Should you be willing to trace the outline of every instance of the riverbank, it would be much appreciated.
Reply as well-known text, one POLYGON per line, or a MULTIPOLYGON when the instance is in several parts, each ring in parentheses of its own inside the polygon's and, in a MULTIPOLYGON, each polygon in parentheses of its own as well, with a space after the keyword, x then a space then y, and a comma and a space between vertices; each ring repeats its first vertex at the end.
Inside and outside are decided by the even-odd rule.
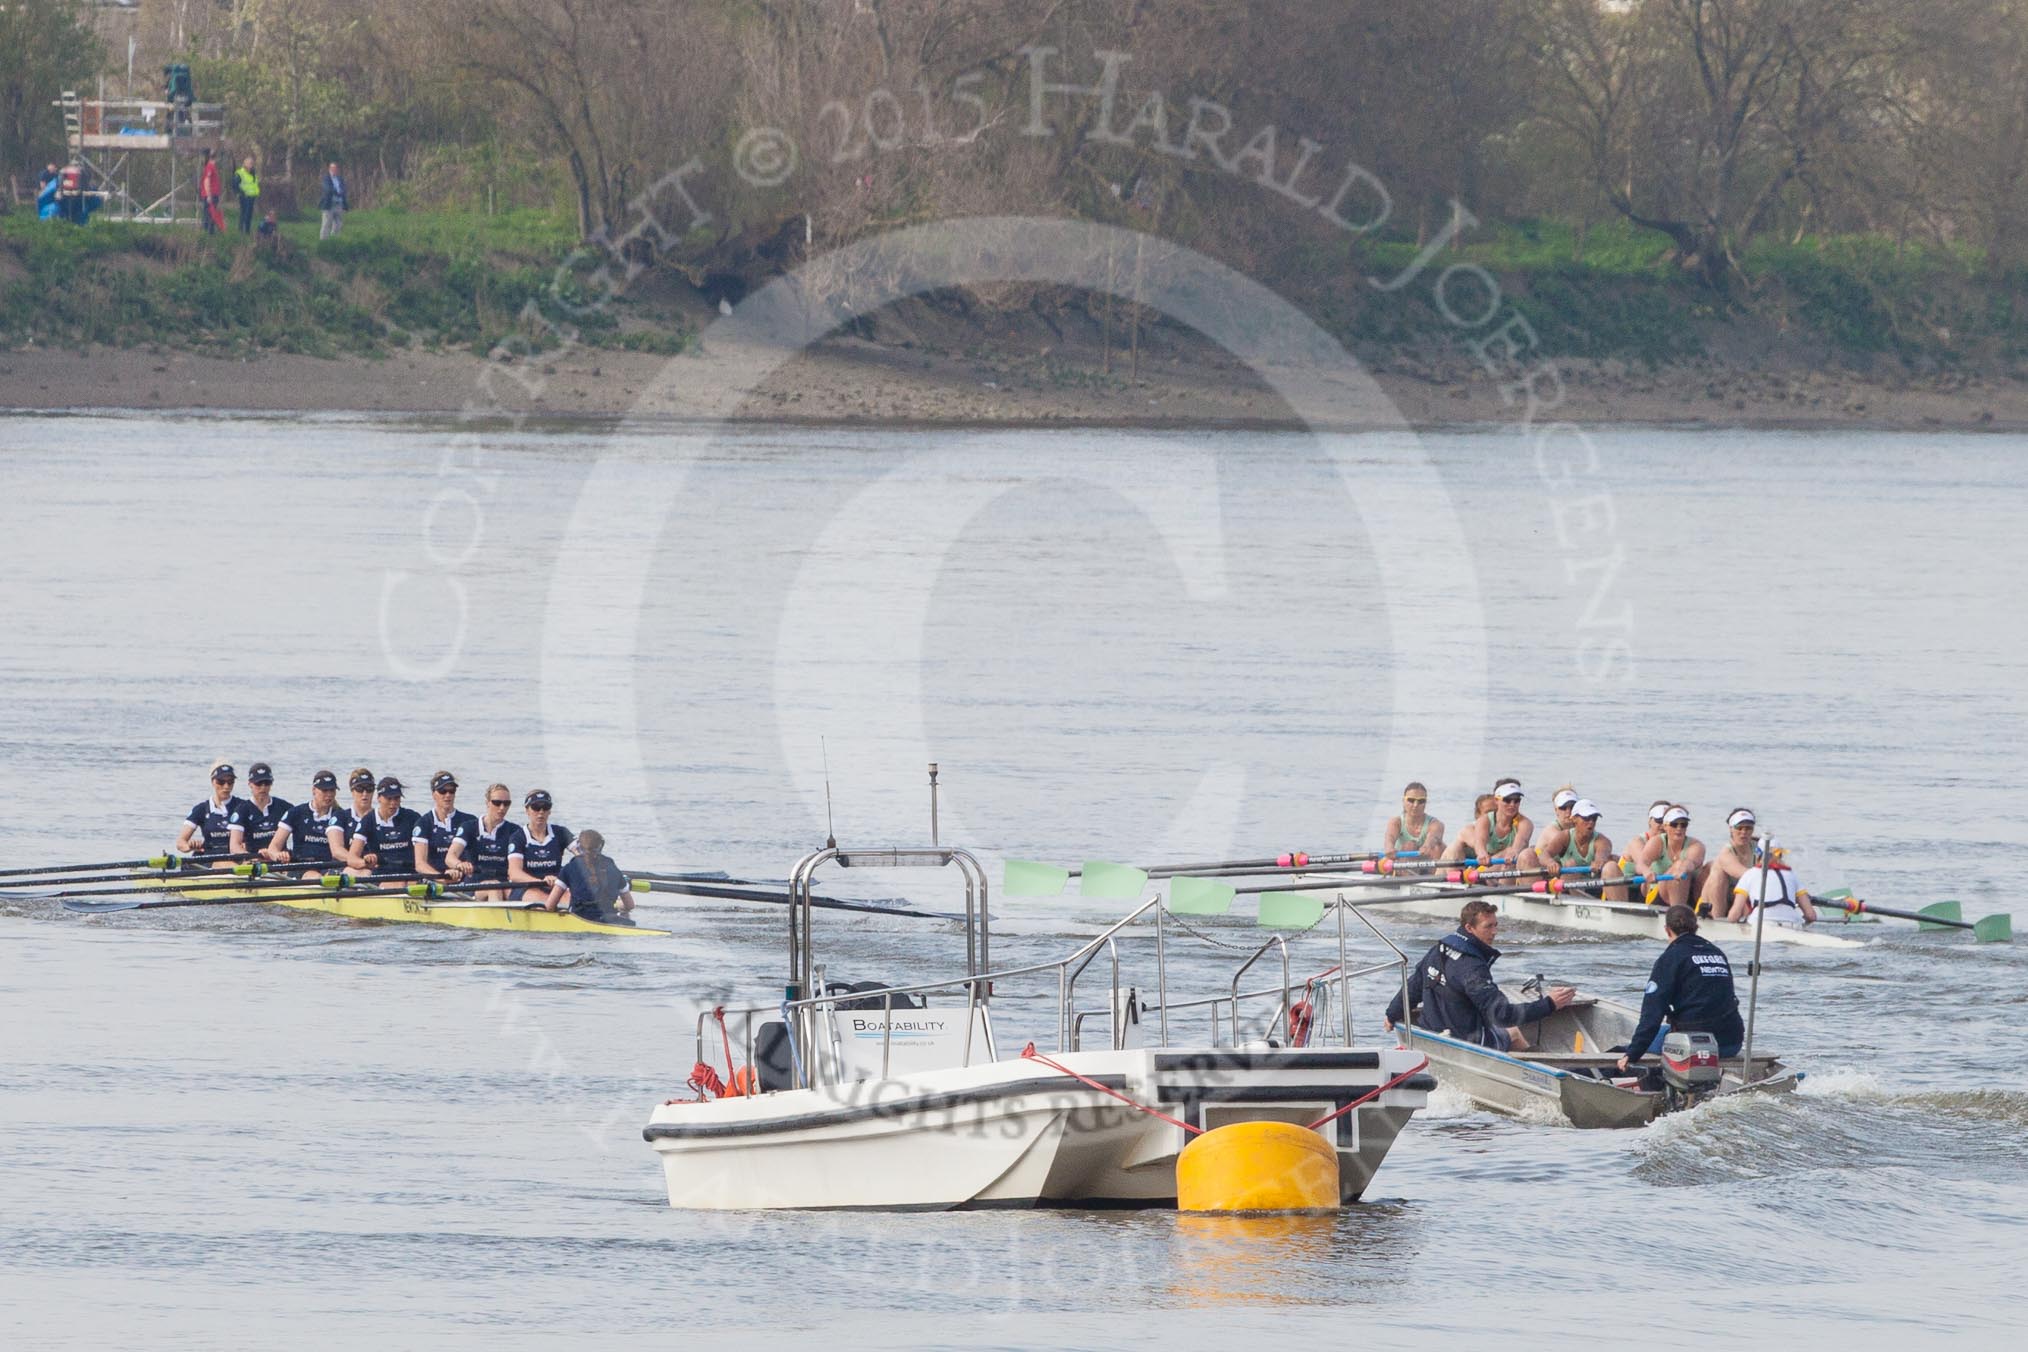
MULTIPOLYGON (((1124 353, 1106 374, 1102 353, 1000 351, 987 359, 845 339, 818 344, 760 380, 758 372, 768 356, 713 344, 707 332, 695 351, 676 356, 582 349, 524 360, 508 379, 471 354, 416 351, 381 357, 323 357, 278 353, 225 357, 144 348, 20 349, 0 353, 0 408, 55 411, 92 409, 535 416, 987 426, 1120 425, 1179 428, 1294 425, 1287 408, 1268 387, 1231 358, 1189 343, 1166 342, 1144 356, 1139 380, 1130 377, 1124 353), (720 392, 750 386, 755 392, 728 411, 720 392)), ((1541 417, 1592 424, 1676 424, 1717 427, 1996 430, 2028 428, 2028 383, 1975 377, 1881 380, 1846 372, 1690 363, 1648 370, 1566 358, 1564 404, 1541 417)), ((1519 422, 1490 380, 1464 369, 1382 370, 1374 377, 1387 402, 1372 421, 1421 427, 1519 422)))
MULTIPOLYGON (((1151 314, 1132 325, 1129 306, 1064 289, 919 297, 879 311, 776 368, 777 353, 741 350, 711 337, 725 298, 673 265, 650 270, 608 306, 583 305, 584 263, 566 264, 573 236, 555 216, 529 211, 494 216, 357 212, 340 238, 318 241, 313 222, 285 224, 279 247, 115 223, 76 228, 0 217, 0 408, 533 415, 976 425, 1258 426, 1292 424, 1292 414, 1267 385, 1228 353, 1151 314), (521 353, 505 371, 488 353, 521 353)), ((1899 250, 1863 237, 1760 250, 1736 290, 1722 296, 1687 280, 1636 236, 1595 234, 1580 265, 1568 237, 1513 226, 1453 255, 1498 282, 1502 320, 1521 320, 1562 378, 1562 400, 1536 420, 1749 427, 2028 428, 2028 305, 2001 304, 2021 278, 1998 284, 1944 251, 1899 250)), ((1378 383, 1383 403, 1361 402, 1361 422, 1423 426, 1512 423, 1522 416, 1480 366, 1457 319, 1422 285, 1381 292, 1363 280, 1416 267, 1412 240, 1365 245, 1353 269, 1330 267, 1282 282, 1378 383)))

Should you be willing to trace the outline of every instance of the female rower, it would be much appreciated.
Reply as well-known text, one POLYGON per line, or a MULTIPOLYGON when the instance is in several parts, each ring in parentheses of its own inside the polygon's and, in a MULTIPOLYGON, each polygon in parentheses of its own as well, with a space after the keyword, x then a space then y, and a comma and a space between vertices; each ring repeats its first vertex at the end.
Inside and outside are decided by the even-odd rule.
POLYGON ((1727 816, 1728 842, 1712 859, 1699 893, 1699 910, 1716 918, 1725 918, 1731 906, 1733 885, 1751 868, 1755 867, 1755 842, 1756 816, 1749 808, 1739 807, 1727 816))
POLYGON ((1409 853, 1418 858, 1438 859, 1444 851, 1444 823, 1427 814, 1427 789, 1419 782, 1410 782, 1404 790, 1401 813, 1388 821, 1383 838, 1383 854, 1409 853))
POLYGON ((1704 844, 1688 835, 1690 816, 1687 808, 1679 804, 1669 804, 1662 819, 1662 834, 1643 848, 1636 861, 1644 876, 1668 875, 1669 880, 1646 887, 1646 900, 1659 905, 1692 905, 1703 882, 1706 852, 1704 844))
POLYGON ((347 847, 349 853, 352 839, 363 822, 372 814, 374 809, 373 799, 377 779, 370 769, 362 766, 354 769, 349 776, 348 785, 352 803, 349 809, 345 808, 347 847))
POLYGON ((250 852, 265 858, 280 826, 294 805, 273 795, 274 773, 266 762, 255 762, 249 767, 248 782, 250 787, 249 812, 245 825, 246 847, 250 852))
POLYGON ((486 792, 486 810, 479 821, 472 882, 498 885, 474 894, 477 900, 503 902, 509 900, 509 862, 512 857, 523 853, 525 837, 520 827, 505 819, 511 806, 511 792, 505 784, 495 783, 488 786, 486 792))
POLYGON ((196 804, 186 816, 174 847, 174 853, 222 858, 245 853, 245 825, 251 806, 232 792, 237 780, 235 768, 227 762, 216 761, 210 771, 211 793, 209 798, 196 804))
POLYGON ((390 776, 378 781, 376 803, 353 836, 348 861, 349 870, 356 872, 371 869, 384 888, 404 887, 415 872, 414 865, 422 820, 421 814, 402 806, 403 787, 397 778, 390 776))
POLYGON ((1672 805, 1669 799, 1658 799, 1652 803, 1648 812, 1648 822, 1642 832, 1629 844, 1629 857, 1638 857, 1638 853, 1663 835, 1663 821, 1668 810, 1672 805))
POLYGON ((456 808, 457 780, 449 770, 440 770, 431 778, 432 812, 422 815, 415 853, 415 870, 431 880, 440 878, 452 884, 461 883, 472 871, 472 857, 476 852, 477 818, 456 808))
POLYGON ((530 792, 524 800, 527 820, 518 854, 509 854, 508 881, 520 888, 514 899, 539 903, 547 897, 562 869, 575 837, 569 829, 551 823, 552 799, 548 791, 538 789, 530 792))
POLYGON ((1536 846, 1537 855, 1546 865, 1564 849, 1574 828, 1573 805, 1580 800, 1572 785, 1566 784, 1557 789, 1552 799, 1555 820, 1545 828, 1536 846))
POLYGON ((1552 854, 1549 844, 1551 833, 1545 833, 1541 856, 1544 866, 1552 871, 1575 868, 1589 870, 1605 884, 1601 890, 1605 901, 1626 901, 1626 888, 1620 881, 1622 873, 1613 855, 1612 841, 1597 830, 1597 823, 1602 815, 1598 806, 1587 799, 1578 799, 1569 808, 1573 826, 1552 854))
POLYGON ((633 924, 627 915, 632 909, 630 880, 603 852, 603 837, 597 830, 587 829, 577 836, 577 854, 564 865, 544 905, 555 912, 567 896, 572 913, 586 919, 608 923, 633 924))
POLYGON ((1441 857, 1445 861, 1459 859, 1468 863, 1477 862, 1480 857, 1475 846, 1467 837, 1473 835, 1473 828, 1479 820, 1494 809, 1498 801, 1491 793, 1481 793, 1475 798, 1472 814, 1472 821, 1441 857))
POLYGON ((1481 862, 1504 861, 1518 869, 1536 867, 1533 851, 1529 847, 1535 824, 1519 811, 1524 796, 1519 780, 1504 776, 1495 783, 1492 795, 1496 801, 1491 811, 1477 817, 1471 826, 1465 828, 1444 855, 1445 860, 1465 859, 1468 852, 1481 862))
MULTIPOLYGON (((337 778, 331 770, 319 770, 313 775, 311 796, 307 802, 295 804, 284 817, 263 857, 275 863, 310 862, 326 865, 343 860, 349 851, 347 813, 336 804, 337 778)), ((302 873, 303 880, 314 880, 321 876, 321 870, 302 873)))

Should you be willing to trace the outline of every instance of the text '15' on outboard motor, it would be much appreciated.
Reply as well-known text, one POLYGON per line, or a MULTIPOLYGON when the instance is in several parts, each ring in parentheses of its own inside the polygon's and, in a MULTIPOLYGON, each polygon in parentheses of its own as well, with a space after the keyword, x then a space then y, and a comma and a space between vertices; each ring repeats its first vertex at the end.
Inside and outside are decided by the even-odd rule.
POLYGON ((1715 1036, 1705 1032, 1671 1032, 1664 1039, 1661 1053, 1663 1081, 1667 1092, 1674 1099, 1693 1102, 1712 1093, 1719 1087, 1722 1075, 1715 1036))

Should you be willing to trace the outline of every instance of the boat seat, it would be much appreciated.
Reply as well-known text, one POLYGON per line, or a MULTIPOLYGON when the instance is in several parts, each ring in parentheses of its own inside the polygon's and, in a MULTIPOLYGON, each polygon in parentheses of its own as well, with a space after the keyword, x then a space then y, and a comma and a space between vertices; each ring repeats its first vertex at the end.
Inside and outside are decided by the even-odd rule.
POLYGON ((778 1020, 760 1024, 755 1032, 754 1055, 761 1090, 771 1092, 794 1088, 793 1062, 786 1025, 778 1020))

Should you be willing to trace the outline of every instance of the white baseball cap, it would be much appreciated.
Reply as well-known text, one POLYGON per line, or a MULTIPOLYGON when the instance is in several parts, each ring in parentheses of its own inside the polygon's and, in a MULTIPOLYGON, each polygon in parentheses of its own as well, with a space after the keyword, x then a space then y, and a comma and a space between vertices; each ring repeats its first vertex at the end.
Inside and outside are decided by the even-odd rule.
POLYGON ((1503 799, 1510 796, 1522 796, 1522 788, 1519 782, 1511 779, 1499 781, 1493 788, 1494 797, 1503 799))
POLYGON ((1658 803, 1650 808, 1649 819, 1658 823, 1663 820, 1668 810, 1668 805, 1664 803, 1658 803))
POLYGON ((1750 809, 1739 808, 1727 817, 1727 827, 1755 824, 1757 819, 1750 809))
POLYGON ((1679 823, 1687 823, 1690 819, 1690 815, 1687 809, 1680 806, 1676 806, 1668 809, 1662 820, 1666 826, 1679 823))
POLYGON ((1553 807, 1562 808, 1580 801, 1579 797, 1573 790, 1565 789, 1559 791, 1553 799, 1553 807))
POLYGON ((1595 819, 1603 815, 1597 805, 1590 800, 1580 798, 1575 800, 1571 810, 1573 817, 1583 819, 1595 819))

